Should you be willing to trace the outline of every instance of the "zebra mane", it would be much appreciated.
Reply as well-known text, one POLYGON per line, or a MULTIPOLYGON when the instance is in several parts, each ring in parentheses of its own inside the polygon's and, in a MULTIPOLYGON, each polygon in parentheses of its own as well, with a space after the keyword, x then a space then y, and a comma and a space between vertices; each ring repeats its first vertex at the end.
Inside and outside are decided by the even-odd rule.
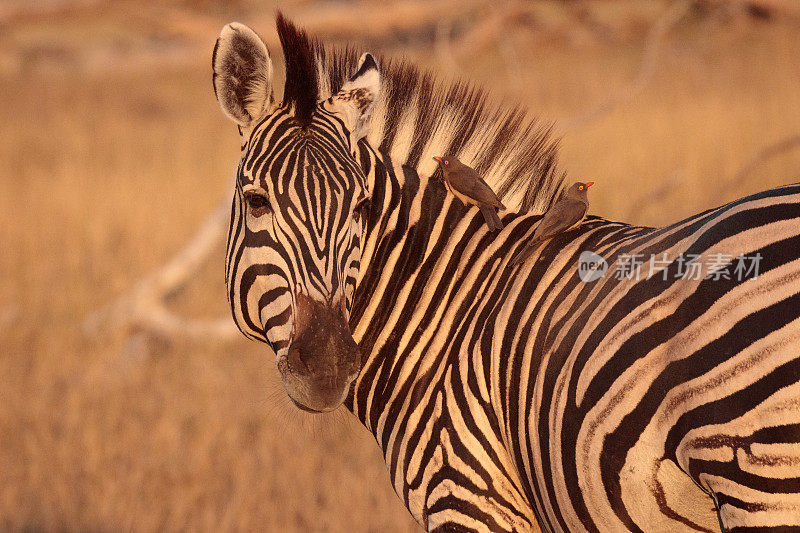
MULTIPOLYGON (((450 155, 475 168, 509 208, 527 212, 542 213, 551 205, 562 186, 565 174, 557 169, 557 141, 552 138, 551 129, 530 118, 523 108, 488 104, 486 91, 465 81, 440 81, 430 72, 421 70, 409 62, 378 56, 381 79, 381 91, 366 140, 396 162, 412 167, 421 175, 432 175, 437 168, 432 156, 450 155)), ((360 51, 351 46, 327 50, 321 42, 311 37, 278 13, 277 28, 284 55, 286 75, 282 104, 293 108, 296 117, 301 124, 308 124, 317 102, 336 93, 357 67, 360 51)))

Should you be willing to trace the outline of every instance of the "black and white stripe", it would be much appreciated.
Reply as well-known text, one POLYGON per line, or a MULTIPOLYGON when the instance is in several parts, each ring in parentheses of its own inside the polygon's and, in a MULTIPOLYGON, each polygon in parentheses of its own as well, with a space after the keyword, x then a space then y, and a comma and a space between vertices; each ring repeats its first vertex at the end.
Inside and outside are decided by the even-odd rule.
POLYGON ((352 143, 352 130, 330 102, 360 65, 354 51, 329 52, 281 18, 278 30, 289 67, 284 102, 270 105, 243 130, 245 141, 232 213, 226 269, 232 313, 245 335, 271 342, 279 353, 286 345, 292 322, 292 290, 331 300, 335 293, 345 293, 353 336, 367 358, 344 403, 374 435, 384 454, 394 487, 416 519, 430 530, 531 531, 787 530, 800 527, 800 185, 791 185, 756 194, 663 228, 641 228, 593 217, 547 242, 520 269, 509 266, 510 258, 524 245, 559 188, 563 176, 555 170, 555 149, 547 134, 519 114, 488 106, 480 92, 461 84, 445 85, 405 64, 381 61, 381 91, 364 138, 352 143), (489 233, 477 208, 468 208, 448 194, 430 157, 447 153, 479 169, 519 213, 505 213, 502 233, 489 233), (682 254, 760 255, 759 277, 743 279, 690 279, 677 275, 682 254), (625 255, 667 258, 655 275, 621 280, 610 274, 588 284, 577 276, 579 256, 588 249, 612 264, 625 255), (272 215, 251 219, 244 194, 255 188, 272 203, 272 215))

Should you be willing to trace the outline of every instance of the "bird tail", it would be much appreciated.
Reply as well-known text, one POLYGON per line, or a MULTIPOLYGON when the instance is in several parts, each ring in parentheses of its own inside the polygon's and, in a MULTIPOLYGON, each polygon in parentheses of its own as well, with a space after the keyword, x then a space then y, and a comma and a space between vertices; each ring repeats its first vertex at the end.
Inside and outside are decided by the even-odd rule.
POLYGON ((503 225, 494 207, 486 205, 480 206, 480 208, 484 218, 491 231, 498 231, 502 229, 503 225))
POLYGON ((509 265, 515 266, 520 264, 527 260, 539 246, 542 241, 539 239, 534 239, 529 242, 514 256, 512 258, 509 265))

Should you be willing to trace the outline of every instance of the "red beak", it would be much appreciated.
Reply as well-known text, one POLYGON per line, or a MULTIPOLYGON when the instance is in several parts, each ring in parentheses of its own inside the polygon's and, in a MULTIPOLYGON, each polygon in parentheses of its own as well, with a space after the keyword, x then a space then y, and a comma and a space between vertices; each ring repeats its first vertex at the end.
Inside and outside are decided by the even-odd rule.
POLYGON ((590 186, 594 185, 594 182, 587 182, 585 185, 585 186, 587 190, 590 186))
POLYGON ((433 159, 437 161, 437 162, 441 164, 442 163, 443 163, 441 158, 439 157, 433 157, 433 159))

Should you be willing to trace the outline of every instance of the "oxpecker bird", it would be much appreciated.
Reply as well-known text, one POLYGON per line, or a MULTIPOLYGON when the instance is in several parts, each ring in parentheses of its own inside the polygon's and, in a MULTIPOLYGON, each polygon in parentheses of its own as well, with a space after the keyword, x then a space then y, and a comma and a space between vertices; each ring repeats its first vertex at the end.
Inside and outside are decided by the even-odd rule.
POLYGON ((570 187, 545 213, 530 240, 522 250, 512 259, 511 264, 516 265, 525 261, 536 249, 539 243, 571 228, 583 220, 588 208, 587 190, 594 182, 581 183, 577 182, 570 187))
POLYGON ((496 210, 506 208, 491 188, 474 169, 464 164, 454 157, 434 157, 442 169, 445 182, 449 189, 461 202, 478 206, 487 224, 492 232, 504 228, 496 210))

